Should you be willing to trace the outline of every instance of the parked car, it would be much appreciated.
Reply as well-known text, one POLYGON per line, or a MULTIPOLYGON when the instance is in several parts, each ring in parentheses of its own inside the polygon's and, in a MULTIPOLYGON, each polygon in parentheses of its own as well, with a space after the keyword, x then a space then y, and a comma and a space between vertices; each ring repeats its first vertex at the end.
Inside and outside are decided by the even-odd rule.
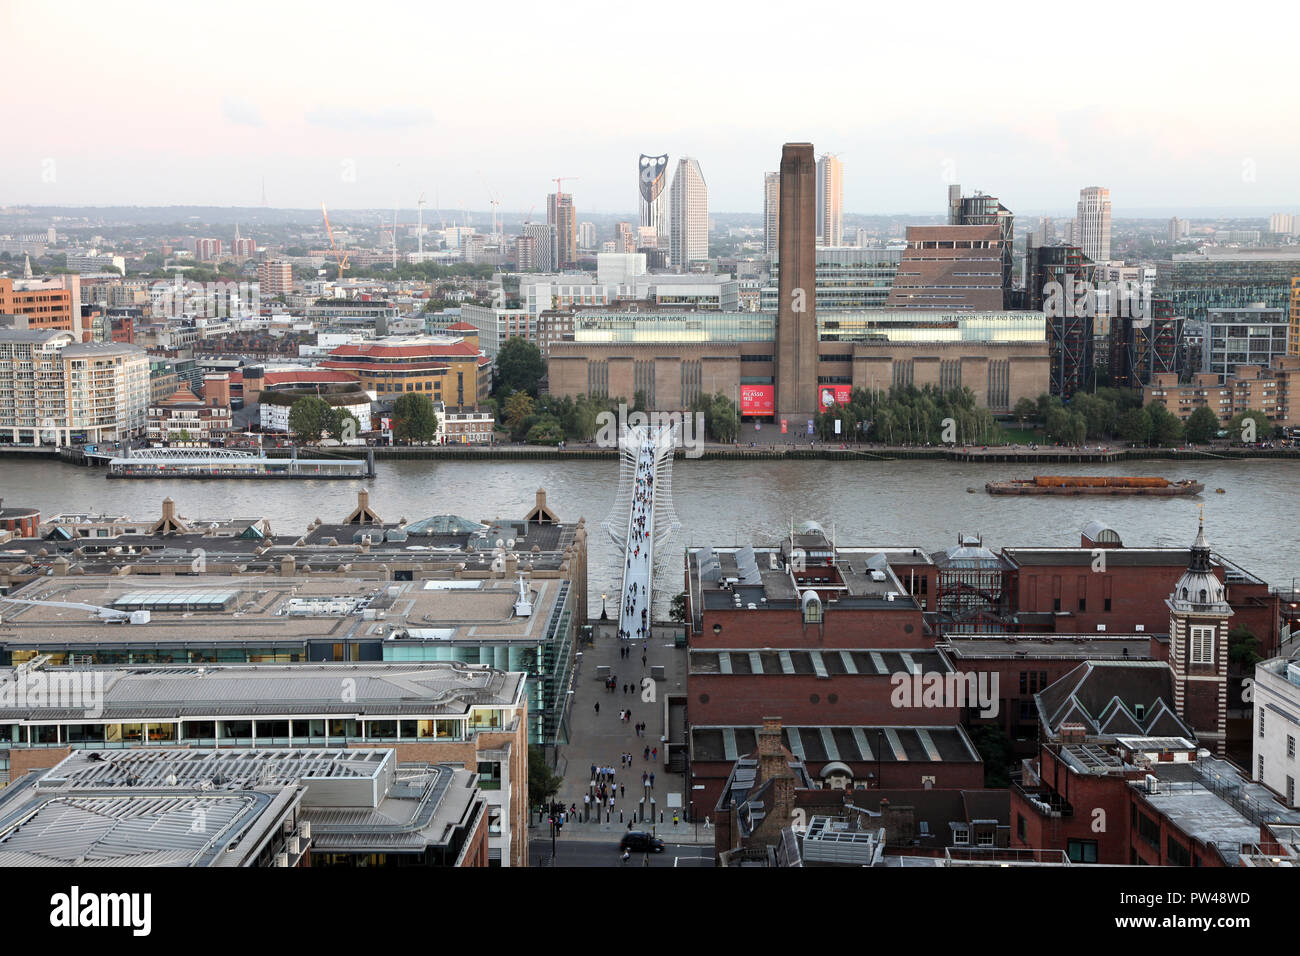
POLYGON ((619 845, 620 850, 638 851, 661 852, 666 848, 663 840, 655 837, 645 831, 630 831, 623 836, 619 845))

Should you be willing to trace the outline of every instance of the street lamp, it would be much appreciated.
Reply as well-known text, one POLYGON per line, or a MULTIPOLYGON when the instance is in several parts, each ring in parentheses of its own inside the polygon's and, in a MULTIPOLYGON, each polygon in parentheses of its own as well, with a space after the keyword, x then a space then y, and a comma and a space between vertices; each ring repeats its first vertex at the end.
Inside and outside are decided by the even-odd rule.
POLYGON ((603 591, 601 595, 602 599, 602 606, 601 621, 604 622, 608 620, 608 616, 606 606, 607 594, 603 591))

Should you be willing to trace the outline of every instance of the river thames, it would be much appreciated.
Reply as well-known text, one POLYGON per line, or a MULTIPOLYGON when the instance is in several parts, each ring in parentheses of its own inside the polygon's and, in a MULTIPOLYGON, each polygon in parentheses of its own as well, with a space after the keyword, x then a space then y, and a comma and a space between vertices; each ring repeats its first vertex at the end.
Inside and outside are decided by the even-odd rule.
MULTIPOLYGON (((1195 535, 1198 506, 1204 504, 1207 535, 1216 551, 1277 587, 1289 587, 1300 570, 1300 466, 1288 461, 1130 462, 1088 465, 987 464, 926 461, 680 460, 673 465, 673 504, 683 527, 667 548, 676 554, 684 546, 770 543, 803 520, 817 520, 844 545, 918 547, 930 552, 948 547, 959 533, 981 533, 986 546, 1077 546, 1081 527, 1093 517, 1113 526, 1127 546, 1188 546, 1195 535), (1153 474, 1203 481, 1207 492, 1197 497, 993 497, 983 491, 985 481, 1027 476, 1042 473, 1153 474)), ((601 527, 617 491, 618 465, 612 460, 485 462, 378 461, 376 478, 366 481, 373 507, 386 522, 452 512, 475 520, 521 516, 532 507, 535 489, 546 488, 551 508, 567 523, 584 516, 591 531, 590 588, 597 607, 601 590, 616 590, 620 557, 601 527)), ((299 533, 314 519, 341 521, 354 505, 358 482, 237 480, 203 481, 106 480, 103 470, 25 459, 0 462, 0 494, 9 505, 37 507, 44 518, 63 511, 148 517, 158 514, 163 497, 175 498, 178 513, 188 518, 267 517, 276 533, 299 533)), ((665 553, 657 563, 658 608, 681 587, 681 561, 665 553)))

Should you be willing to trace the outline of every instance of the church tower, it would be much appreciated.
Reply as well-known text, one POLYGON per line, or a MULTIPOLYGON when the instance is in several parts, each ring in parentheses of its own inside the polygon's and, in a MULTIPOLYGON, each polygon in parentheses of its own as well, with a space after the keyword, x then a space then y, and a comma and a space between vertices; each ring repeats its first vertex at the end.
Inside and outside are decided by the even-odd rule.
POLYGON ((1211 567, 1211 551, 1203 530, 1203 518, 1193 545, 1188 568, 1180 578, 1166 603, 1170 611, 1170 664, 1174 672, 1174 705, 1176 713, 1194 730, 1203 746, 1220 755, 1225 752, 1226 736, 1229 620, 1233 612, 1227 601, 1225 587, 1211 567))

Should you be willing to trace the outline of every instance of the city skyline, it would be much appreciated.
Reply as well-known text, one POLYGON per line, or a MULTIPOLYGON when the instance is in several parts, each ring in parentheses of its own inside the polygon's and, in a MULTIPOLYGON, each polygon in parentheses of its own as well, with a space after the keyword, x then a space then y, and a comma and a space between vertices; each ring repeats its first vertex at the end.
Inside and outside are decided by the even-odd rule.
MULTIPOLYGON (((474 45, 444 44, 434 62, 397 51, 383 62, 384 105, 376 106, 367 80, 330 68, 359 46, 392 47, 392 24, 383 7, 341 32, 327 5, 315 21, 256 7, 259 31, 244 31, 238 3, 229 17, 202 30, 174 35, 164 6, 143 7, 129 27, 15 7, 1 15, 10 35, 25 37, 10 61, 18 75, 36 75, 50 62, 61 63, 41 100, 21 99, 10 105, 10 122, 29 131, 0 160, 3 204, 260 205, 294 208, 388 208, 411 205, 422 191, 440 208, 487 208, 490 192, 511 212, 543 202, 556 175, 576 176, 575 202, 594 214, 632 212, 627 166, 649 143, 675 157, 695 155, 710 172, 712 208, 758 211, 753 185, 780 143, 798 139, 821 143, 851 166, 843 201, 847 213, 914 214, 936 210, 946 182, 968 182, 1007 198, 1021 214, 1069 210, 1082 185, 1106 182, 1118 209, 1208 205, 1292 208, 1298 199, 1292 171, 1300 154, 1300 131, 1276 119, 1296 110, 1284 60, 1251 55, 1258 38, 1246 21, 1220 25, 1215 64, 1226 75, 1248 69, 1257 85, 1294 102, 1244 101, 1232 84, 1213 85, 1177 102, 1155 55, 1132 59, 1132 43, 1101 44, 1091 83, 1073 91, 1023 86, 1014 70, 988 77, 978 121, 948 95, 967 67, 935 60, 918 73, 907 50, 886 48, 872 67, 880 77, 909 76, 907 94, 878 96, 865 116, 852 95, 857 75, 847 55, 816 76, 789 79, 768 96, 729 99, 720 117, 714 104, 685 106, 669 92, 630 103, 617 83, 583 85, 590 114, 623 116, 614 130, 560 124, 546 108, 503 115, 501 95, 516 88, 510 71, 486 70, 474 45), (84 133, 106 101, 131 122, 132 138, 90 146, 84 133), (253 68, 202 81, 190 64, 238 48, 253 68), (67 58, 61 50, 120 41, 130 46, 130 58, 67 58), (58 123, 48 123, 50 100, 66 101, 58 123), (451 83, 474 68, 474 84, 451 83), (527 142, 528 158, 505 146, 527 142)), ((515 31, 493 39, 495 62, 528 61, 538 90, 560 80, 560 67, 545 63, 529 38, 544 33, 545 11, 520 8, 515 31)), ((616 49, 635 28, 637 14, 579 5, 566 18, 577 49, 616 49)), ((1152 11, 1115 7, 1128 35, 1174 51, 1196 43, 1198 25, 1152 11)), ((699 35, 727 36, 737 49, 758 52, 773 39, 768 21, 691 8, 689 15, 699 35)), ((670 49, 664 70, 702 88, 730 86, 732 65, 670 49)), ((473 36, 481 27, 466 14, 402 11, 406 32, 473 36)), ((853 36, 858 25, 883 33, 905 27, 906 11, 845 11, 842 33, 853 36)), ((931 26, 934 49, 958 42, 966 25, 941 20, 931 26)), ((1028 49, 1036 35, 1024 17, 1025 26, 1008 21, 1003 45, 1028 49)), ((814 37, 816 24, 792 23, 781 37, 793 49, 814 37)), ((664 16, 685 15, 685 8, 667 5, 664 16)))

